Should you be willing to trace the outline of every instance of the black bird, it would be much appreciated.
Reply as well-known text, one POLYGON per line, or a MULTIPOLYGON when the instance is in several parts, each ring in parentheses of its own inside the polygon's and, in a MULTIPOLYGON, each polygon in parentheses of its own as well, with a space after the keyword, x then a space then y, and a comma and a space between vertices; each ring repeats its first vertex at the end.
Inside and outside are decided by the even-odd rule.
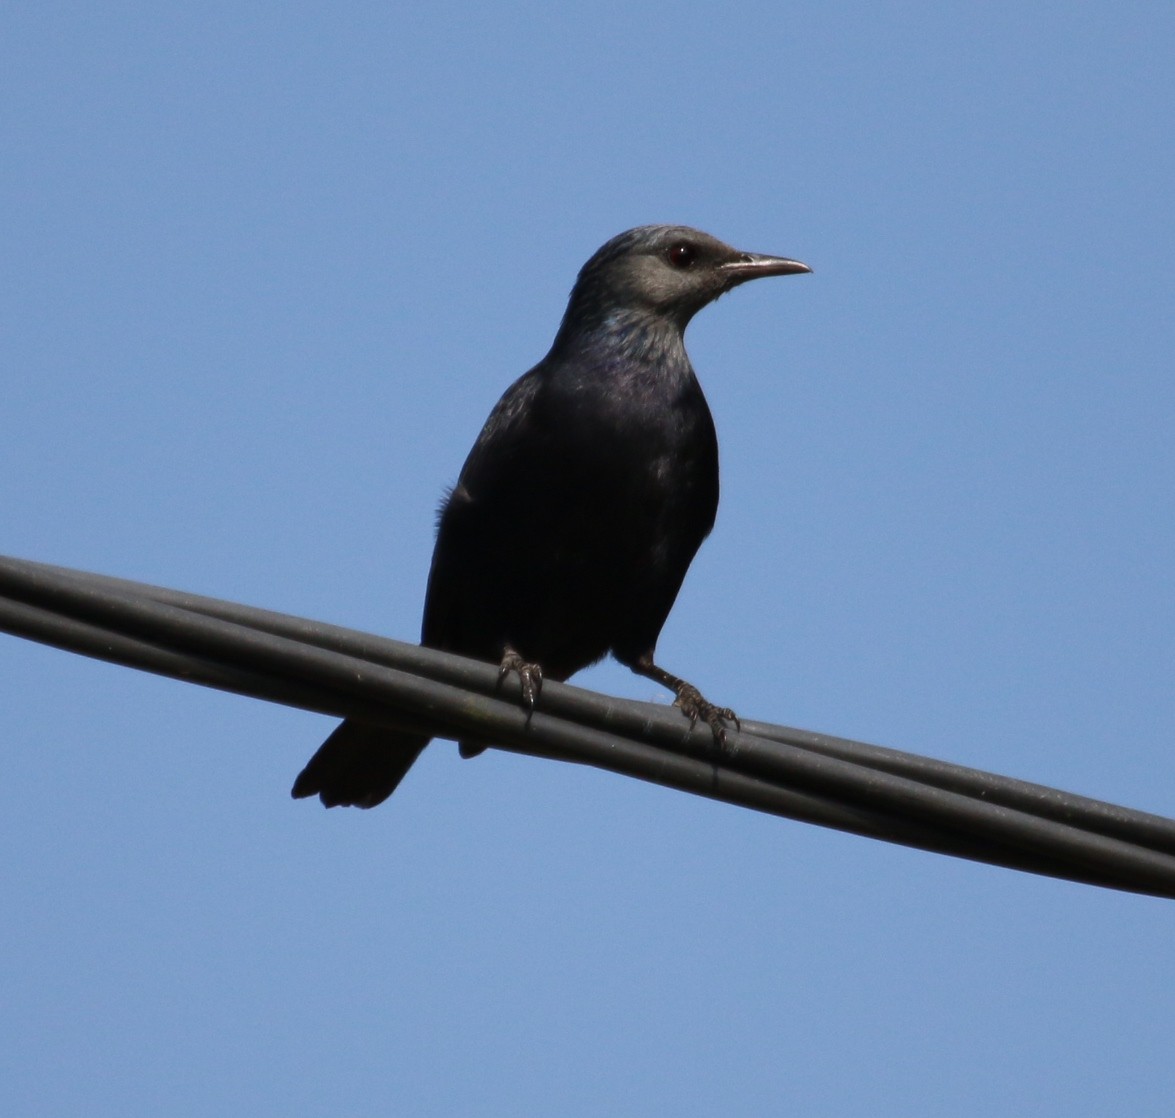
MULTIPOLYGON (((703 717, 721 743, 734 712, 707 702, 695 688, 654 663, 655 644, 693 557, 714 523, 719 494, 717 442, 712 417, 684 347, 684 331, 694 314, 728 290, 753 278, 809 272, 799 261, 738 251, 713 237, 688 227, 656 225, 632 229, 605 243, 581 269, 551 351, 510 387, 493 409, 442 508, 423 617, 422 644, 502 664, 500 672, 520 675, 524 704, 533 706, 544 676, 560 681, 611 653, 620 663, 676 692, 676 703, 692 721, 703 717)), ((295 798, 318 794, 324 805, 376 806, 389 796, 430 739, 345 720, 322 745, 292 786, 295 798)), ((471 756, 485 747, 463 743, 462 754, 471 756)))

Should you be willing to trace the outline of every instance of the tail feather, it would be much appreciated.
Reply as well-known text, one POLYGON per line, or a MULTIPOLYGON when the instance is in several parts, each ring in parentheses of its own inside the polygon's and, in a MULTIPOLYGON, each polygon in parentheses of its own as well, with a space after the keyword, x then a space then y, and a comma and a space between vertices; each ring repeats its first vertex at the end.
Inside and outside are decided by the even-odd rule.
POLYGON ((342 722, 321 746, 298 776, 290 793, 295 799, 318 795, 325 807, 341 806, 374 807, 389 797, 430 740, 425 736, 406 734, 347 720, 342 722))

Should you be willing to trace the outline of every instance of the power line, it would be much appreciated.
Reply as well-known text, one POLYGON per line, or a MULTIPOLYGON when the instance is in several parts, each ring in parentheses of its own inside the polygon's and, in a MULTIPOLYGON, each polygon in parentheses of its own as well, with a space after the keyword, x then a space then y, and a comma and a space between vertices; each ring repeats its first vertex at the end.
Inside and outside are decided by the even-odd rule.
POLYGON ((765 723, 745 721, 720 753, 708 727, 694 729, 671 707, 616 698, 553 682, 545 683, 539 705, 530 715, 518 703, 516 683, 500 684, 496 667, 446 653, 284 614, 81 571, 0 557, 0 631, 126 666, 303 709, 446 737, 492 742, 500 749, 594 766, 740 806, 954 856, 1121 890, 1175 898, 1175 821, 1017 780, 899 751, 765 723))

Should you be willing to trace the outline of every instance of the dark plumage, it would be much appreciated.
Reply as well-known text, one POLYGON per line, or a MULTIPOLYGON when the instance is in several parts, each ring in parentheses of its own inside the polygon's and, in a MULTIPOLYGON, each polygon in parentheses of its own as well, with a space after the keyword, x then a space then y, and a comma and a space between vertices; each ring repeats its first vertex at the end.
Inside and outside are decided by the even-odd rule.
MULTIPOLYGON (((691 719, 705 718, 720 741, 734 713, 706 702, 697 690, 653 662, 656 642, 694 555, 713 525, 719 494, 717 444, 712 418, 684 347, 683 333, 694 313, 731 288, 755 277, 808 272, 807 266, 792 260, 740 252, 706 234, 681 226, 644 226, 619 235, 598 249, 579 274, 558 334, 547 356, 508 389, 491 413, 441 511, 423 618, 422 644, 492 661, 522 677, 524 701, 533 705, 544 675, 560 681, 611 652, 619 662, 675 691, 677 703, 691 719)), ((389 796, 429 740, 347 721, 330 736, 295 781, 293 796, 319 795, 325 805, 375 806, 389 796)), ((462 744, 463 755, 479 752, 480 746, 462 744)))

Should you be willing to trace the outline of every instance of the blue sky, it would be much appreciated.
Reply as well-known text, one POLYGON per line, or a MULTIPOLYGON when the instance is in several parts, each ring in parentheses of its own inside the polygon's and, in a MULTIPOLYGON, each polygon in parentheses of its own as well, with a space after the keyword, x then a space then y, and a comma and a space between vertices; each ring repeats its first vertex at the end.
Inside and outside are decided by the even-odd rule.
MULTIPOLYGON (((1165 4, 603 4, 271 5, 11 4, 0 19, 0 362, 0 552, 207 593, 410 639, 417 633, 436 504, 501 390, 546 352, 577 268, 612 233, 649 221, 693 223, 745 249, 800 257, 815 274, 745 287, 699 316, 686 339, 720 429, 724 503, 660 640, 660 660, 747 716, 880 742, 1175 816, 1174 383, 1175 10, 1165 4)), ((402 1114, 1169 1114, 1175 1099, 1175 906, 955 861, 781 821, 588 770, 494 753, 463 763, 449 742, 432 746, 390 803, 369 814, 290 801, 290 781, 332 724, 326 719, 158 679, 1 636, 0 1073, 12 1113, 327 1115, 360 1108, 402 1114)), ((658 688, 604 665, 578 681, 644 699, 658 688)))

